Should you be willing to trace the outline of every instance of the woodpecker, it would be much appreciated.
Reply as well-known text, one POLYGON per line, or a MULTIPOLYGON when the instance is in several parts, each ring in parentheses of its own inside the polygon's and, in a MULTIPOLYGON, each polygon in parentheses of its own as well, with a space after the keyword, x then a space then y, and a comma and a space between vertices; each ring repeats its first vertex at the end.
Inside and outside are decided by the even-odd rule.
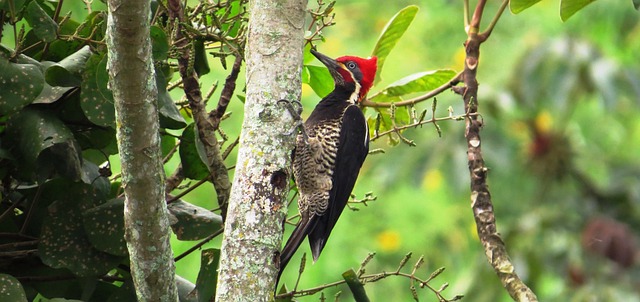
POLYGON ((281 253, 279 278, 287 264, 304 239, 308 237, 314 262, 318 259, 336 222, 347 203, 362 165, 368 153, 369 145, 369 138, 367 122, 358 104, 364 100, 374 80, 377 68, 377 57, 367 59, 351 56, 345 56, 333 59, 312 49, 311 53, 327 67, 334 81, 334 90, 320 101, 303 125, 302 133, 297 136, 293 157, 293 171, 299 194, 298 205, 301 218, 281 253))

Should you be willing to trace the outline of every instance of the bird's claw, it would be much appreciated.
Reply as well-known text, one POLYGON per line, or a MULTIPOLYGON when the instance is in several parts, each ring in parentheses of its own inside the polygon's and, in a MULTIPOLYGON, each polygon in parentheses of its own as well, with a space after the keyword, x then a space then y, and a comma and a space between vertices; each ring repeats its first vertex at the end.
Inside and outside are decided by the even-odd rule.
POLYGON ((308 136, 305 130, 301 115, 303 107, 300 101, 296 100, 291 101, 284 99, 278 100, 278 104, 284 104, 286 109, 288 110, 292 117, 295 121, 294 127, 285 133, 285 135, 292 135, 298 130, 301 134, 305 143, 305 144, 309 144, 308 140, 308 136), (294 108, 294 104, 296 104, 298 108, 294 108))

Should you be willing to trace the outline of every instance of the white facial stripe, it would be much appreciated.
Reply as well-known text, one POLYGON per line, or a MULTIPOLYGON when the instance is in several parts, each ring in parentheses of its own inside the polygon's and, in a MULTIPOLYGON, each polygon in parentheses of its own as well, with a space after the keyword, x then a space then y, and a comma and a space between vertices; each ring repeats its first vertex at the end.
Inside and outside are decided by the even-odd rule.
POLYGON ((351 95, 348 100, 351 104, 357 104, 357 103, 359 99, 359 95, 361 87, 361 86, 356 80, 353 74, 347 68, 343 68, 343 70, 347 71, 351 77, 355 85, 355 87, 354 91, 351 95))

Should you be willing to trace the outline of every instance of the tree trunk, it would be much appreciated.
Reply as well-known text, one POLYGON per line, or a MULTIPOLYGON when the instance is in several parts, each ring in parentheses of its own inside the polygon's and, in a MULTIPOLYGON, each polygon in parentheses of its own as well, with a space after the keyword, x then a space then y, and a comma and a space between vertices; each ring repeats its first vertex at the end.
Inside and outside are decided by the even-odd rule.
POLYGON ((124 212, 125 228, 125 235, 131 263, 131 272, 139 301, 178 301, 174 272, 174 266, 170 244, 170 231, 164 192, 164 181, 165 177, 161 155, 155 74, 151 55, 150 32, 150 1, 109 0, 109 13, 107 26, 108 66, 110 77, 110 84, 115 100, 118 145, 122 168, 122 183, 126 199, 124 212))
POLYGON ((291 115, 277 101, 281 99, 298 100, 301 92, 301 72, 304 16, 306 5, 305 0, 255 0, 250 2, 248 37, 245 55, 247 80, 245 111, 234 182, 232 188, 223 241, 216 301, 266 301, 272 299, 282 238, 283 219, 286 213, 286 197, 289 187, 291 156, 295 134, 286 134, 293 125, 291 115))

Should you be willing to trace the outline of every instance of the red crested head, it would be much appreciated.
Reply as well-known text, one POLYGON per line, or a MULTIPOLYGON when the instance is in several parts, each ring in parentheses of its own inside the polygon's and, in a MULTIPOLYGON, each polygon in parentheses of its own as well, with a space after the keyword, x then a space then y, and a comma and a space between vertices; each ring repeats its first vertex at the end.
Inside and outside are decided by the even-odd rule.
POLYGON ((363 58, 352 56, 344 56, 336 59, 336 61, 343 64, 345 68, 341 72, 346 81, 350 78, 347 73, 347 71, 352 74, 360 85, 359 102, 363 100, 373 84, 377 70, 377 57, 363 58), (355 63, 355 68, 352 64, 350 67, 350 62, 355 63))
POLYGON ((349 86, 357 92, 357 100, 355 96, 350 100, 353 102, 360 102, 364 100, 374 81, 377 69, 377 57, 366 58, 368 59, 352 56, 345 56, 333 59, 312 49, 311 48, 311 53, 315 56, 326 66, 333 77, 336 87, 345 87, 349 86), (345 85, 347 84, 356 84, 354 85, 345 85))

